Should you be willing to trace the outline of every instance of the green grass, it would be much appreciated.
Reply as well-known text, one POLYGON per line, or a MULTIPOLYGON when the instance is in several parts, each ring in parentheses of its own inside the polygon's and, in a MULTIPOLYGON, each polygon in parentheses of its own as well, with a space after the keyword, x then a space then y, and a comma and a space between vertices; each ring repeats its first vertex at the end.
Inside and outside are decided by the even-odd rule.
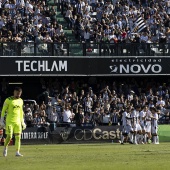
MULTIPOLYGON (((0 169, 3 170, 123 170, 121 169, 130 170, 137 169, 144 170, 170 170, 170 143, 162 143, 159 145, 132 145, 128 144, 124 145, 116 144, 86 144, 52 145, 48 145, 22 146, 22 154, 24 154, 24 157, 14 157, 15 151, 14 145, 9 147, 8 156, 4 157, 0 156, 0 169)), ((0 147, 1 152, 4 147, 0 147)))

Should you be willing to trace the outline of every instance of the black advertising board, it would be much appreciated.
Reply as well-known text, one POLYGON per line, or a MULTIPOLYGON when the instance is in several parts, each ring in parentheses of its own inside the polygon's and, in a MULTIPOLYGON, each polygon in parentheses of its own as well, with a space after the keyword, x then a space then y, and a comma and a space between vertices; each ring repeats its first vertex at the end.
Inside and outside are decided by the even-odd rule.
POLYGON ((121 131, 122 127, 120 126, 102 126, 90 127, 86 126, 84 127, 57 127, 56 130, 49 134, 49 136, 51 143, 55 144, 60 143, 90 143, 107 142, 119 142, 120 138, 121 131))
POLYGON ((53 57, 47 56, 49 57, 0 57, 0 76, 4 76, 8 75, 13 76, 64 76, 62 75, 69 76, 100 76, 104 75, 111 76, 123 76, 138 75, 136 76, 145 75, 170 75, 170 71, 169 67, 170 59, 169 57, 117 57, 113 58, 93 57, 53 57))
POLYGON ((32 128, 27 128, 22 132, 21 136, 21 140, 22 144, 46 144, 50 143, 49 138, 49 128, 45 127, 30 127, 32 128))
POLYGON ((45 127, 37 127, 27 128, 22 132, 21 139, 22 144, 30 145, 39 144, 47 144, 74 143, 90 143, 109 142, 119 142, 122 128, 121 126, 94 126, 96 127, 90 126, 82 126, 80 127, 57 127, 54 131, 50 131, 49 128, 45 127))

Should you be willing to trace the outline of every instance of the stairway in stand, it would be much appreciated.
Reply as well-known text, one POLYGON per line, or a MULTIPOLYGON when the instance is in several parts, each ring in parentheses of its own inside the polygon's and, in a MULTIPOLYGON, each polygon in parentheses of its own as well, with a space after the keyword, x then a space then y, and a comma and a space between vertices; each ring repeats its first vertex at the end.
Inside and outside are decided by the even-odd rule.
POLYGON ((58 7, 57 9, 57 4, 54 4, 54 0, 50 0, 49 2, 48 0, 48 5, 49 7, 54 6, 54 7, 56 10, 57 11, 56 18, 59 24, 61 24, 63 26, 64 32, 68 40, 69 43, 70 41, 70 50, 69 48, 70 54, 68 55, 73 56, 82 56, 83 52, 82 47, 82 43, 81 45, 77 39, 76 40, 74 35, 72 31, 73 30, 68 29, 67 27, 67 23, 64 18, 62 14, 61 15, 61 11, 58 7))

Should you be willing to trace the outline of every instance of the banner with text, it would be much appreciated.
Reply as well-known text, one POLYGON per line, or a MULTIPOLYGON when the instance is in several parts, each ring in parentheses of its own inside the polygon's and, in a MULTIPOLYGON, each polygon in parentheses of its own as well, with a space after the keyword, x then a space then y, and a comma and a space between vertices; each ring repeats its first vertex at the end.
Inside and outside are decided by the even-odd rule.
POLYGON ((169 62, 170 64, 170 57, 117 57, 113 58, 89 57, 53 57, 47 56, 49 57, 0 57, 0 70, 1 76, 10 75, 27 76, 31 75, 38 76, 59 75, 58 76, 66 75, 70 76, 73 75, 77 76, 81 75, 85 76, 92 75, 102 76, 103 75, 111 76, 130 75, 170 75, 169 62))
POLYGON ((120 126, 102 126, 92 127, 88 126, 90 127, 68 127, 70 128, 64 127, 57 127, 56 130, 49 134, 50 141, 55 144, 58 143, 83 143, 106 142, 119 142, 120 138, 121 131, 122 127, 120 126))
POLYGON ((50 143, 49 138, 49 128, 45 127, 33 127, 31 128, 27 128, 22 132, 21 136, 21 140, 22 144, 45 144, 50 143))

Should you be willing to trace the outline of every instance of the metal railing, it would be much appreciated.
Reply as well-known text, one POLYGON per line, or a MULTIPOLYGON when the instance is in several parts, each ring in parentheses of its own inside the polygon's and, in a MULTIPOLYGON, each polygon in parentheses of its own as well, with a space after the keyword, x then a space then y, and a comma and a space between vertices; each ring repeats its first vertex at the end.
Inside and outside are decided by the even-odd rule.
POLYGON ((0 43, 0 55, 3 56, 112 56, 110 57, 119 56, 170 56, 170 44, 164 43, 166 44, 162 44, 132 43, 122 43, 118 44, 100 43, 79 43, 75 42, 63 43, 47 43, 37 44, 33 42, 25 43, 21 42, 23 43, 3 42, 5 43, 0 43))

